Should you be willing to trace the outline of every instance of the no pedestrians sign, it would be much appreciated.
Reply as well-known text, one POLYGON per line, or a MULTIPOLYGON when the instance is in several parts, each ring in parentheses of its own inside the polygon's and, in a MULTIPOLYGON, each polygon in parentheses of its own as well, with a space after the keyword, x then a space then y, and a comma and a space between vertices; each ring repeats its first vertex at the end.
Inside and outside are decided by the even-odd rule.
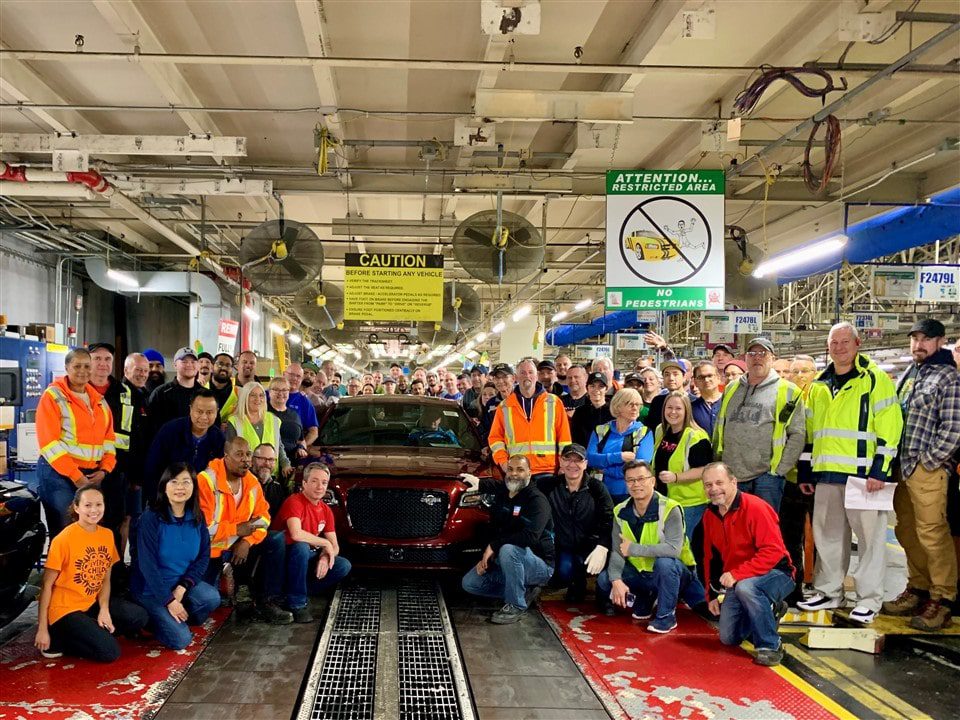
POLYGON ((615 170, 607 172, 606 259, 606 308, 621 310, 701 310, 724 309, 724 173, 720 170, 615 170))

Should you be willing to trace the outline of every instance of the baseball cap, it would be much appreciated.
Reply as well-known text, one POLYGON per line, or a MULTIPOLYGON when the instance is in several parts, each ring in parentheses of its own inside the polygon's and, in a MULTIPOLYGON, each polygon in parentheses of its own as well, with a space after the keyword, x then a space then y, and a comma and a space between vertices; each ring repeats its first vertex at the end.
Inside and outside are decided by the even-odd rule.
POLYGON ((475 365, 470 369, 469 374, 477 373, 483 375, 488 374, 488 368, 484 365, 477 364, 479 365, 475 365))
POLYGON ((206 352, 201 352, 197 357, 198 361, 200 359, 207 359, 213 361, 213 357, 210 353, 206 352))
POLYGON ((506 363, 499 363, 494 365, 490 373, 493 377, 501 374, 506 374, 515 375, 515 370, 510 364, 506 363))
POLYGON ((540 361, 537 365, 537 370, 545 370, 543 369, 555 370, 556 367, 553 361, 546 359, 540 361))
POLYGON ((191 348, 186 346, 177 350, 174 358, 175 362, 183 359, 187 357, 192 357, 195 361, 197 358, 197 352, 191 348))
POLYGON ((563 447, 561 451, 561 457, 566 457, 570 455, 579 455, 583 460, 587 457, 585 448, 581 445, 576 443, 570 443, 563 447))
POLYGON ((589 374, 586 385, 590 386, 588 385, 595 383, 601 383, 604 387, 608 387, 608 382, 606 377, 603 373, 599 372, 594 372, 589 374))
POLYGON ((396 384, 396 381, 392 376, 388 375, 383 378, 382 383, 383 385, 390 384, 396 384))
POLYGON ((712 352, 714 355, 718 350, 722 350, 736 357, 737 353, 729 344, 723 343, 715 345, 712 352))
POLYGON ((642 384, 643 380, 642 376, 640 372, 631 372, 626 375, 624 379, 624 383, 627 384, 631 382, 636 382, 642 384))
POLYGON ((908 336, 917 332, 921 332, 928 337, 932 338, 945 336, 945 327, 941 322, 931 318, 925 318, 916 322, 909 331, 908 336))
POLYGON ((753 347, 758 345, 762 347, 772 354, 775 354, 775 350, 773 345, 770 340, 762 337, 758 337, 749 341, 747 348, 748 350, 753 347))
POLYGON ((309 370, 315 373, 321 372, 319 366, 315 363, 310 361, 306 361, 301 364, 301 368, 304 370, 309 370))
POLYGON ((99 342, 95 343, 90 343, 87 347, 88 352, 92 353, 100 349, 105 349, 112 355, 116 354, 115 348, 112 344, 104 342, 99 342))
POLYGON ((744 361, 735 359, 727 363, 727 366, 733 366, 738 367, 741 371, 746 372, 746 365, 744 361))
POLYGON ((150 362, 158 362, 165 365, 165 361, 163 356, 160 352, 155 349, 151 348, 146 348, 142 353, 146 358, 150 362))
POLYGON ((660 369, 661 374, 665 372, 666 369, 673 368, 678 369, 681 373, 685 373, 685 370, 681 364, 677 361, 673 360, 669 360, 662 363, 659 369, 660 369))

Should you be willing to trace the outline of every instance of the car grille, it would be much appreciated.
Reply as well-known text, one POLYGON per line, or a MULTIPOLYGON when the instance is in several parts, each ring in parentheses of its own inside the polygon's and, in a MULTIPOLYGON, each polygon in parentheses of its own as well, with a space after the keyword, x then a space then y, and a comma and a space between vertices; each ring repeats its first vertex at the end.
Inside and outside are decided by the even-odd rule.
POLYGON ((461 553, 451 548, 414 548, 405 546, 392 548, 383 546, 350 545, 344 548, 344 555, 353 563, 359 565, 393 565, 450 566, 466 565, 461 559, 461 553))
POLYGON ((356 532, 372 537, 398 539, 431 538, 440 534, 446 520, 449 504, 448 495, 443 491, 393 488, 354 488, 348 494, 347 509, 351 525, 356 532))

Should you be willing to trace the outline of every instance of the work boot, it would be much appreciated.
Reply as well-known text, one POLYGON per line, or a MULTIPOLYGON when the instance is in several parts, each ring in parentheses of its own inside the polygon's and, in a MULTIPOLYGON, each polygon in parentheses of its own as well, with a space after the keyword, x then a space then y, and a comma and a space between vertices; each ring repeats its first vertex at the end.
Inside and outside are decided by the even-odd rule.
POLYGON ((525 591, 525 601, 528 609, 532 607, 536 602, 541 592, 542 587, 538 585, 527 587, 525 591))
POLYGON ((292 608, 291 611, 292 619, 294 623, 303 624, 311 623, 315 620, 308 605, 300 608, 292 608))
POLYGON ((891 601, 884 602, 882 605, 882 612, 886 615, 896 616, 915 615, 918 611, 922 612, 921 607, 925 601, 929 600, 929 592, 907 587, 898 597, 891 601))
POLYGON ((231 563, 228 562, 223 565, 219 582, 219 590, 221 597, 221 607, 229 607, 233 605, 235 591, 236 589, 233 573, 233 568, 231 563))
POLYGON ((762 648, 758 648, 753 663, 764 666, 775 666, 781 664, 784 653, 782 643, 777 649, 762 648))
POLYGON ((940 630, 951 622, 951 611, 949 605, 939 600, 931 599, 926 601, 920 614, 913 617, 910 621, 910 626, 915 629, 931 632, 940 630))
POLYGON ((499 610, 493 613, 490 619, 491 623, 504 625, 518 622, 527 611, 511 604, 507 603, 499 610))
POLYGON ((279 625, 293 624, 294 618, 292 613, 283 609, 273 602, 262 602, 257 604, 257 613, 260 619, 268 624, 279 625))

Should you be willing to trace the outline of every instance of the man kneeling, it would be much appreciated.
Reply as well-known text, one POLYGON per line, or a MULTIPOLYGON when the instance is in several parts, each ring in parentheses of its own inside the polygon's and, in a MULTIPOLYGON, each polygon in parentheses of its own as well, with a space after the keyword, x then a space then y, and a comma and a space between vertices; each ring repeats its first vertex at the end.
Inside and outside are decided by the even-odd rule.
POLYGON ((485 478, 480 481, 479 488, 481 492, 495 494, 495 500, 491 512, 490 541, 477 565, 466 573, 462 581, 462 588, 470 594, 503 599, 505 605, 491 616, 491 622, 498 624, 517 623, 552 575, 554 560, 553 526, 550 506, 545 496, 531 483, 531 469, 526 456, 517 454, 508 459, 506 470, 506 482, 502 484, 485 478))
POLYGON ((754 663, 770 666, 779 664, 784 656, 777 623, 787 610, 786 597, 794 588, 794 569, 782 538, 777 514, 768 503, 756 496, 738 490, 737 479, 723 462, 716 462, 705 466, 702 478, 711 505, 703 517, 704 541, 704 563, 710 574, 710 611, 720 615, 719 628, 721 642, 728 645, 740 645, 744 639, 750 638, 757 650, 754 663), (722 605, 716 596, 724 592, 722 605), (718 562, 714 562, 714 550, 719 555, 718 562))
POLYGON ((284 532, 286 548, 284 567, 266 568, 265 591, 271 601, 276 602, 283 591, 285 575, 286 605, 293 615, 294 623, 308 623, 314 621, 308 606, 308 594, 317 594, 341 581, 351 571, 351 563, 340 555, 332 512, 323 500, 330 478, 330 470, 326 465, 316 462, 308 465, 303 472, 301 491, 285 500, 272 526, 273 532, 284 532))
POLYGON ((692 609, 704 602, 704 589, 696 573, 696 564, 685 533, 683 509, 678 503, 655 491, 655 477, 648 462, 633 460, 624 464, 624 478, 630 498, 615 506, 612 545, 620 551, 612 552, 606 569, 597 579, 598 595, 609 596, 615 606, 629 607, 628 594, 634 594, 632 618, 640 620, 654 619, 646 626, 650 632, 667 633, 677 627, 675 610, 680 594, 692 609))

